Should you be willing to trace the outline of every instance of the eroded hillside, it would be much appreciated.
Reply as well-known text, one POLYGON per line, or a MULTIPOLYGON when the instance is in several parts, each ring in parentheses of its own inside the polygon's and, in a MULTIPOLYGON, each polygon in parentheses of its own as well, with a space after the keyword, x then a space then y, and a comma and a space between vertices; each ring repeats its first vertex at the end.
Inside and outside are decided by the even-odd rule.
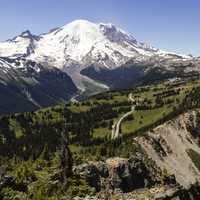
POLYGON ((135 138, 139 143, 145 150, 148 155, 154 160, 155 160, 157 165, 163 169, 165 169, 172 174, 176 175, 176 179, 182 186, 188 187, 192 184, 194 184, 200 180, 200 165, 199 161, 200 155, 199 140, 200 134, 199 130, 200 126, 199 122, 200 118, 200 110, 194 110, 186 113, 157 127, 150 132, 148 132, 148 138, 141 137, 135 138))

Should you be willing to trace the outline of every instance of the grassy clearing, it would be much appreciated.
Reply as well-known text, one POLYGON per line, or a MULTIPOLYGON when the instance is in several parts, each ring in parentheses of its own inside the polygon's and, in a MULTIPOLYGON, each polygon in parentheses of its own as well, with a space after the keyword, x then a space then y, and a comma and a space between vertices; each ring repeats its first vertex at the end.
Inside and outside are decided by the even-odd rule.
POLYGON ((92 107, 90 106, 76 104, 72 104, 69 108, 72 112, 80 113, 81 112, 85 112, 90 111, 88 110, 92 107))
POLYGON ((104 138, 110 135, 111 134, 111 130, 110 130, 107 128, 96 128, 98 129, 94 129, 93 132, 93 138, 104 138))
POLYGON ((122 123, 122 132, 123 134, 127 134, 133 132, 134 132, 143 127, 148 125, 153 124, 158 120, 164 116, 172 111, 172 108, 167 108, 167 106, 164 106, 164 107, 156 109, 150 110, 139 111, 135 111, 135 112, 133 115, 134 120, 132 121, 126 121, 122 123))

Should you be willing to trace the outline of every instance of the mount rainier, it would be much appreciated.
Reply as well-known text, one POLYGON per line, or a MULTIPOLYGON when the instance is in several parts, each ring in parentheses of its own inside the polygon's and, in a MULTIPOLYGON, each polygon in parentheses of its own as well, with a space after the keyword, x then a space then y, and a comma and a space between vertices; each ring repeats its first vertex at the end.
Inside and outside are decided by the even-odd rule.
POLYGON ((22 111, 35 109, 38 107, 51 105, 61 101, 66 101, 78 94, 81 96, 87 96, 105 90, 127 88, 146 82, 166 79, 176 77, 180 77, 190 73, 199 73, 199 59, 188 56, 163 51, 137 41, 134 37, 111 24, 93 23, 86 20, 76 20, 64 26, 54 29, 47 33, 36 36, 27 31, 12 39, 0 43, 0 90, 2 98, 0 105, 0 113, 22 111))

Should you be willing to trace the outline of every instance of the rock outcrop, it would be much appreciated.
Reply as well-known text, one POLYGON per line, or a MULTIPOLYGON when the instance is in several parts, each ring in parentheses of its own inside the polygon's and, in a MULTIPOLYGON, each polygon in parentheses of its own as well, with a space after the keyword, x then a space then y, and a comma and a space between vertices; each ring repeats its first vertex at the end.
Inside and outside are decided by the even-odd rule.
MULTIPOLYGON (((146 188, 154 186, 156 183, 161 185, 163 173, 159 168, 157 168, 154 162, 141 153, 137 153, 128 159, 122 158, 117 157, 108 159, 104 162, 90 162, 77 166, 73 168, 74 173, 80 175, 85 178, 85 179, 90 186, 96 189, 98 199, 110 199, 112 195, 124 196, 126 193, 134 191, 140 189, 140 190, 146 188)), ((175 179, 171 175, 165 176, 165 180, 163 179, 164 182, 171 184, 175 184, 175 179)))

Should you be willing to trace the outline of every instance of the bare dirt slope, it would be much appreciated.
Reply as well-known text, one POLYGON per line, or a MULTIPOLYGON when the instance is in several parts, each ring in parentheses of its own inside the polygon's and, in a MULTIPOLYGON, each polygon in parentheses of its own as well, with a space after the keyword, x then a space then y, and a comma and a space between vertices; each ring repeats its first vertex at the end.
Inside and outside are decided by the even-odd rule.
POLYGON ((136 139, 149 156, 152 158, 161 169, 166 169, 170 173, 175 175, 177 182, 187 188, 192 184, 197 183, 200 179, 200 173, 192 160, 188 154, 188 150, 191 149, 200 154, 200 149, 198 145, 198 133, 200 134, 198 119, 199 114, 199 110, 195 111, 191 111, 180 116, 173 120, 171 120, 164 124, 156 128, 151 132, 147 133, 150 139, 148 139, 145 137, 140 137, 136 138, 136 139))

